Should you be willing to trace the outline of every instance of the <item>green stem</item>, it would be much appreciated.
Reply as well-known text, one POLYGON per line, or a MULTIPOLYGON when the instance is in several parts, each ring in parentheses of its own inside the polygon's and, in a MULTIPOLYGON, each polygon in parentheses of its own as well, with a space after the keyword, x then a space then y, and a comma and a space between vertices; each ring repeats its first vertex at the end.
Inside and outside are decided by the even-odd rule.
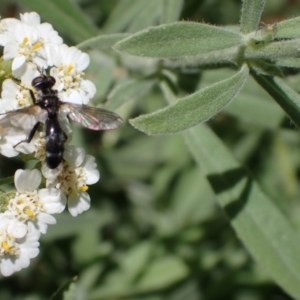
POLYGON ((292 89, 282 80, 278 78, 265 75, 258 75, 253 72, 252 71, 252 75, 259 85, 261 85, 276 101, 283 109, 295 124, 298 127, 300 127, 300 96, 292 89))

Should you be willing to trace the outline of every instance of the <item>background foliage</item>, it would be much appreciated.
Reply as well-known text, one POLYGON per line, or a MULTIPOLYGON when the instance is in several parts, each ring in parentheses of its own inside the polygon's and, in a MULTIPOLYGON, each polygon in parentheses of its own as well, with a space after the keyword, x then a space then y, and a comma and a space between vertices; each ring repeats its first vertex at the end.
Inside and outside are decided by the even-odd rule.
MULTIPOLYGON (((92 208, 75 219, 67 213, 57 216, 57 222, 41 240, 41 252, 28 269, 0 281, 0 299, 50 299, 81 299, 140 299, 155 300, 232 299, 243 300, 276 299, 300 299, 299 179, 300 161, 299 149, 300 137, 295 125, 299 125, 299 47, 298 19, 282 22, 298 14, 300 3, 290 0, 248 1, 228 0, 158 0, 72 1, 5 0, 0 3, 1 17, 17 17, 19 12, 36 11, 60 33, 68 45, 76 45, 91 55, 91 63, 87 75, 97 85, 97 94, 93 103, 118 112, 125 120, 132 119, 125 126, 112 132, 98 133, 85 130, 74 124, 74 143, 96 156, 101 175, 100 183, 90 188, 92 208), (155 135, 182 131, 189 128, 182 133, 162 136, 148 136, 140 131, 155 135), (194 22, 163 25, 179 20, 186 20, 194 22), (208 120, 207 125, 193 126, 208 120), (151 30, 144 28, 160 25, 151 30)), ((23 165, 21 161, 0 157, 0 177, 10 176, 23 165)))

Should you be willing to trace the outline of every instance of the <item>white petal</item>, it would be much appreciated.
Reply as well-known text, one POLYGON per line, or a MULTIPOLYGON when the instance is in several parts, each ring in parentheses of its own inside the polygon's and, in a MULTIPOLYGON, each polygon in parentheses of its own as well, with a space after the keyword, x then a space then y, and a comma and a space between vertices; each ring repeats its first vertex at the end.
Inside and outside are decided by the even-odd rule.
POLYGON ((64 154, 64 158, 68 163, 71 167, 75 167, 79 166, 84 162, 85 156, 85 151, 83 148, 72 146, 74 145, 66 145, 65 148, 64 154))
POLYGON ((77 69, 80 71, 82 71, 86 69, 90 62, 90 60, 89 55, 85 53, 81 53, 80 57, 76 63, 77 63, 77 69))
POLYGON ((82 165, 86 173, 87 177, 86 183, 89 185, 93 184, 99 181, 100 177, 100 174, 98 168, 97 170, 97 165, 95 161, 95 157, 91 156, 92 155, 87 155, 82 165))
POLYGON ((12 71, 13 76, 18 79, 21 79, 22 75, 26 72, 26 63, 24 63, 21 67, 17 69, 12 71))
POLYGON ((51 169, 45 164, 47 163, 43 163, 42 166, 41 170, 43 175, 47 180, 47 187, 54 187, 50 185, 52 184, 51 183, 56 181, 57 176, 62 172, 62 169, 63 167, 61 163, 57 168, 53 169, 51 169), (48 184, 49 182, 50 186, 48 184))
POLYGON ((36 190, 39 186, 41 182, 41 174, 37 169, 29 170, 24 170, 18 169, 15 173, 14 179, 16 188, 19 192, 26 191, 32 191, 36 190))
POLYGON ((84 104, 83 101, 83 100, 80 94, 77 90, 69 90, 66 92, 62 92, 60 93, 60 97, 63 102, 73 103, 76 104, 80 104, 80 105, 84 104))
POLYGON ((27 62, 25 66, 27 67, 20 78, 22 82, 22 86, 26 85, 24 86, 31 88, 31 83, 34 78, 40 75, 40 73, 37 68, 37 65, 31 62, 27 62))
POLYGON ((0 145, 0 153, 4 156, 9 157, 13 157, 18 155, 20 153, 14 149, 12 145, 8 144, 3 144, 5 145, 0 145))
POLYGON ((56 219, 51 215, 46 213, 40 212, 37 217, 40 223, 41 222, 47 224, 56 224, 56 219))
POLYGON ((94 84, 94 83, 89 80, 83 80, 81 83, 81 88, 83 88, 86 93, 87 91, 88 95, 87 95, 89 99, 93 98, 96 93, 96 88, 94 84))
POLYGON ((27 232, 27 226, 23 223, 15 219, 11 219, 7 227, 7 232, 14 236, 16 238, 21 238, 25 236, 27 232))
POLYGON ((66 198, 64 194, 59 190, 54 188, 49 188, 45 189, 40 189, 38 193, 39 195, 39 199, 43 202, 44 210, 46 213, 51 214, 61 213, 65 208, 66 204, 66 198))
POLYGON ((71 215, 75 217, 79 214, 80 214, 84 211, 88 210, 90 207, 90 197, 88 193, 84 192, 80 192, 78 197, 75 197, 69 196, 68 201, 68 208, 71 215))
POLYGON ((8 42, 10 43, 7 43, 5 47, 3 52, 3 56, 4 60, 9 60, 15 58, 18 54, 18 48, 16 44, 17 43, 8 42))
POLYGON ((24 65, 26 61, 26 57, 22 55, 18 55, 20 56, 15 57, 12 64, 12 71, 15 71, 20 68, 24 65))
POLYGON ((35 26, 40 24, 40 16, 35 12, 32 12, 28 13, 20 14, 20 18, 22 22, 26 24, 35 26))
POLYGON ((7 277, 8 276, 12 275, 15 271, 14 269, 14 265, 10 258, 2 258, 1 261, 1 271, 2 275, 7 277))

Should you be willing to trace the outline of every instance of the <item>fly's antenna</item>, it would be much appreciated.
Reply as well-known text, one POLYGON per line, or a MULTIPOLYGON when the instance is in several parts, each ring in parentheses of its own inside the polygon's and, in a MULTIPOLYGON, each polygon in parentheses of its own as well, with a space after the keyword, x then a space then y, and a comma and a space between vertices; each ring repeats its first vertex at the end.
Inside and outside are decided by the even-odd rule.
POLYGON ((45 70, 44 67, 37 66, 37 69, 42 76, 46 75, 45 74, 45 70))

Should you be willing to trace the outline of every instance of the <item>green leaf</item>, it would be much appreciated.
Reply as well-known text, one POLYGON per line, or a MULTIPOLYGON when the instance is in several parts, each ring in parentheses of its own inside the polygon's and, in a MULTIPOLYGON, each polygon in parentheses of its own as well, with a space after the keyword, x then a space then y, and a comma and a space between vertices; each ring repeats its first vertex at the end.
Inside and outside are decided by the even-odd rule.
POLYGON ((297 39, 288 41, 283 41, 268 43, 261 43, 247 47, 243 57, 246 59, 255 59, 260 58, 270 60, 285 57, 295 57, 299 56, 300 43, 300 39, 297 39))
POLYGON ((76 47, 82 50, 84 50, 88 48, 99 49, 104 50, 102 49, 107 49, 111 47, 117 42, 122 39, 128 36, 128 34, 124 33, 117 33, 115 34, 99 35, 95 37, 86 40, 76 45, 76 47))
POLYGON ((207 177, 216 194, 219 203, 226 213, 239 238, 244 244, 250 253, 257 261, 282 288, 296 298, 299 298, 300 292, 300 275, 299 271, 300 267, 300 242, 299 235, 280 211, 268 197, 264 193, 259 186, 248 173, 235 159, 219 138, 205 125, 201 125, 191 129, 184 133, 185 138, 193 156, 207 177))
POLYGON ((295 57, 295 58, 293 57, 291 58, 284 58, 277 60, 276 61, 276 65, 281 67, 296 68, 294 69, 299 68, 300 68, 300 59, 295 57))
POLYGON ((83 12, 79 6, 75 4, 76 2, 68 0, 67 1, 55 0, 49 0, 51 1, 59 8, 64 11, 67 15, 72 16, 73 19, 76 20, 78 24, 84 28, 85 30, 91 34, 95 35, 98 33, 98 29, 95 25, 93 21, 90 19, 88 15, 83 12))
POLYGON ((171 226, 176 227, 177 231, 176 234, 183 229, 193 224, 197 225, 211 217, 215 211, 215 207, 216 205, 214 199, 215 196, 206 180, 200 180, 203 175, 197 167, 193 167, 192 169, 182 173, 176 184, 172 193, 171 201, 168 210, 174 214, 175 222, 176 225, 170 224, 171 226), (199 201, 199 195, 201 195, 201 201, 199 201))
POLYGON ((136 32, 152 25, 158 24, 161 12, 160 7, 161 0, 153 0, 145 2, 143 9, 134 17, 130 25, 127 30, 129 32, 136 32))
MULTIPOLYGON (((155 170, 156 166, 164 161, 164 156, 162 156, 162 151, 164 154, 165 141, 165 137, 158 137, 154 139, 150 139, 144 135, 139 138, 132 140, 131 142, 117 150, 111 150, 105 153, 104 158, 105 162, 109 167, 117 176, 122 177, 127 180, 134 179, 146 178, 150 176, 155 170)), ((171 136, 167 138, 174 138, 171 136)))
POLYGON ((282 21, 276 24, 276 30, 275 37, 279 39, 281 38, 285 39, 286 38, 299 38, 300 36, 299 28, 300 26, 300 17, 295 17, 297 18, 294 18, 282 21))
POLYGON ((99 51, 89 51, 90 60, 89 71, 90 72, 86 75, 90 75, 88 79, 91 79, 94 83, 96 87, 96 93, 93 100, 93 104, 95 105, 99 104, 100 100, 104 101, 111 88, 115 82, 115 76, 116 64, 115 59, 99 51))
POLYGON ((99 240, 99 236, 98 227, 94 227, 89 230, 89 234, 86 234, 86 227, 82 226, 83 227, 81 231, 77 233, 76 239, 72 246, 72 255, 75 260, 79 263, 82 264, 86 264, 90 263, 99 257, 100 251, 99 240))
POLYGON ((162 7, 161 22, 162 24, 166 23, 170 23, 178 21, 179 18, 181 13, 181 10, 183 6, 183 0, 162 0, 161 3, 162 7))
MULTIPOLYGON (((249 77, 242 90, 225 110, 228 113, 235 116, 240 120, 248 123, 258 125, 260 129, 267 128, 277 128, 285 115, 281 108, 274 101, 272 97, 261 87, 257 83, 253 78, 249 77)), ((219 81, 225 78, 228 78, 234 74, 234 70, 224 69, 218 69, 214 70, 206 70, 201 77, 201 87, 208 86, 217 80, 219 81)))
POLYGON ((131 297, 127 299, 133 299, 133 296, 141 293, 145 293, 167 288, 181 280, 183 280, 189 276, 189 270, 184 262, 179 258, 175 256, 165 256, 148 263, 147 267, 141 277, 137 281, 137 282, 131 285, 127 284, 127 275, 123 272, 115 272, 111 278, 110 282, 103 285, 100 285, 89 294, 89 299, 114 299, 116 298, 131 297))
POLYGON ((246 34, 256 30, 258 27, 263 9, 265 4, 265 0, 243 0, 242 10, 241 11, 240 30, 241 32, 246 34))
POLYGON ((48 228, 47 235, 43 235, 41 238, 42 241, 52 241, 56 239, 70 237, 75 235, 82 230, 88 230, 89 227, 93 226, 93 228, 98 228, 102 226, 107 222, 111 222, 112 216, 107 212, 102 214, 98 211, 92 210, 88 210, 82 217, 82 223, 74 218, 70 218, 70 214, 66 212, 56 215, 55 217, 60 226, 51 226, 48 228))
POLYGON ((107 104, 105 108, 109 110, 113 110, 113 111, 117 109, 125 103, 132 100, 138 99, 140 98, 152 88, 155 83, 155 81, 147 80, 136 80, 132 79, 120 84, 114 89, 111 92, 108 96, 108 100, 107 104))
POLYGON ((74 291, 75 293, 76 286, 75 282, 77 281, 77 276, 74 277, 70 279, 62 285, 53 293, 49 299, 50 300, 51 300, 68 299, 66 300, 72 299, 72 294, 74 297, 74 291))
POLYGON ((57 28, 71 36, 74 40, 79 41, 87 39, 98 34, 98 30, 82 11, 79 8, 76 4, 68 0, 63 1, 53 0, 44 1, 34 0, 22 0, 22 4, 40 14, 42 18, 51 23, 54 28, 57 28))
POLYGON ((63 294, 63 300, 72 300, 77 298, 80 294, 80 290, 78 288, 77 284, 73 283, 71 283, 68 288, 68 290, 66 290, 63 294))
POLYGON ((102 28, 105 33, 114 33, 119 32, 125 29, 135 20, 136 16, 140 14, 140 13, 144 8, 146 4, 151 1, 145 0, 138 0, 140 1, 132 0, 127 0, 125 1, 118 1, 112 13, 110 14, 108 19, 102 28))
POLYGON ((136 128, 150 135, 154 135, 175 133, 196 125, 209 119, 230 103, 233 98, 237 95, 243 86, 248 76, 248 68, 244 65, 240 71, 233 76, 203 89, 191 95, 181 99, 174 104, 150 114, 144 115, 130 120, 130 123, 136 128))
POLYGON ((284 113, 278 106, 275 102, 266 101, 261 97, 254 97, 254 95, 243 91, 236 98, 231 105, 226 108, 226 112, 237 117, 242 120, 259 126, 263 128, 269 128, 271 129, 278 128, 280 123, 284 117, 284 113))
POLYGON ((141 280, 138 284, 138 290, 146 291, 159 289, 167 287, 185 278, 189 275, 189 271, 187 267, 179 257, 173 256, 163 257, 151 263, 141 280))
POLYGON ((265 60, 259 59, 254 60, 248 61, 248 64, 251 68, 257 74, 267 75, 274 76, 283 77, 282 71, 278 68, 275 64, 265 60))
POLYGON ((121 267, 123 271, 126 275, 126 280, 131 281, 135 280, 139 274, 140 274, 146 269, 156 245, 157 244, 152 241, 148 240, 141 242, 128 251, 124 256, 121 262, 121 267))
POLYGON ((131 55, 160 58, 172 58, 172 59, 189 56, 193 56, 221 49, 226 49, 241 44, 243 40, 240 34, 226 29, 200 23, 186 22, 179 22, 150 28, 132 35, 117 43, 114 47, 117 50, 131 55))
POLYGON ((0 181, 0 186, 13 183, 14 181, 14 176, 9 176, 11 177, 1 178, 0 181))
POLYGON ((284 110, 286 113, 297 126, 300 127, 300 95, 287 85, 282 79, 278 78, 261 75, 252 74, 255 80, 271 95, 284 110))

